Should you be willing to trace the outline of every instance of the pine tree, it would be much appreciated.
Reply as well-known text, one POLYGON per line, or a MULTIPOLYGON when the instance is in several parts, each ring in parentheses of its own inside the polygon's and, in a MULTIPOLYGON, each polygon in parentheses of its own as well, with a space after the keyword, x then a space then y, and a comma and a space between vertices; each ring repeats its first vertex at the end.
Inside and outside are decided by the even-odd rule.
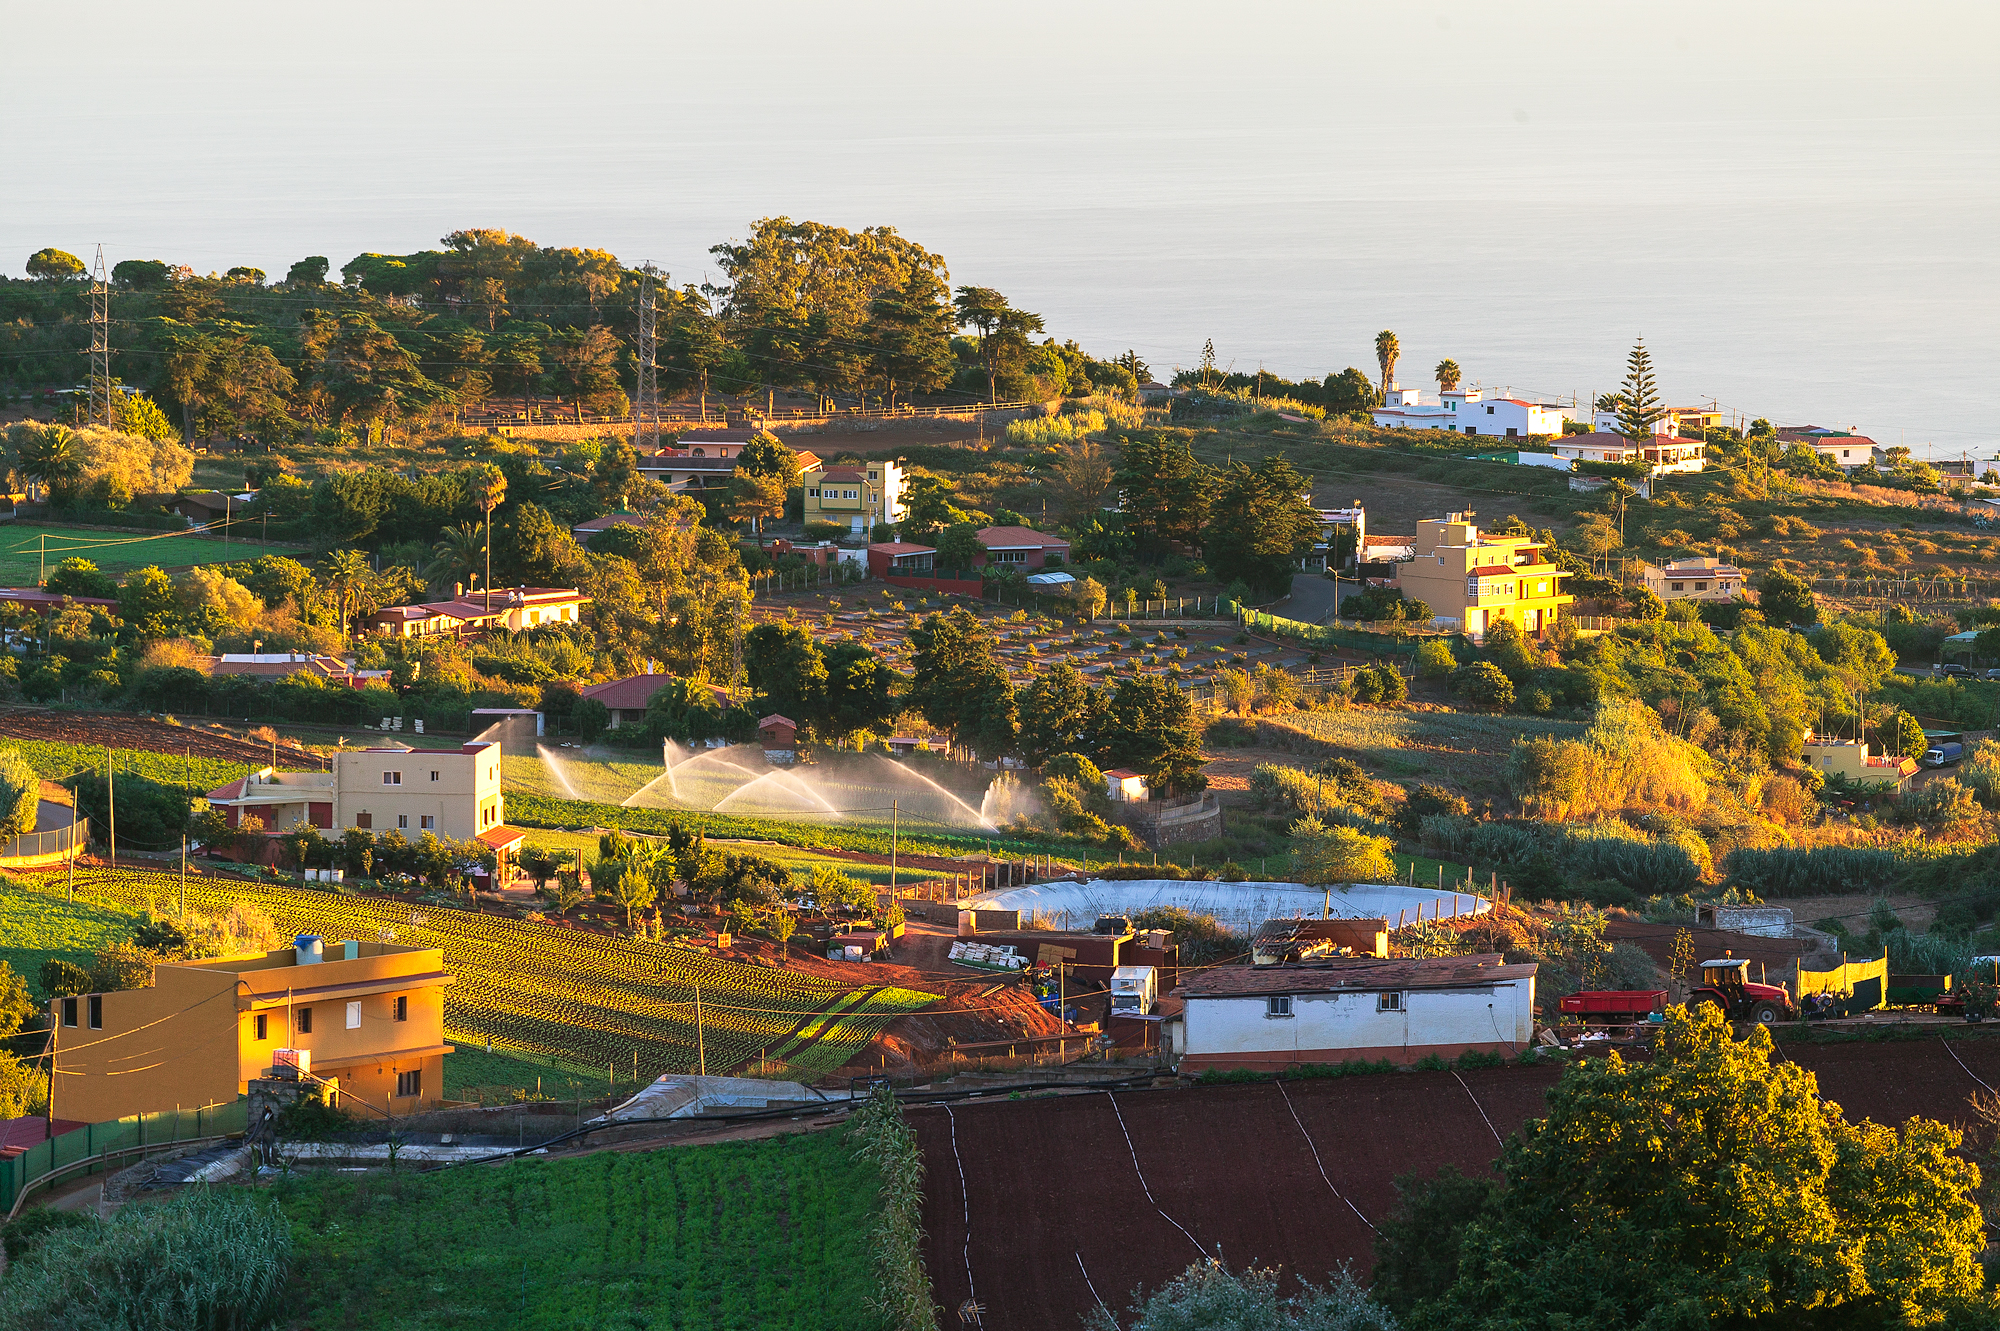
POLYGON ((1639 339, 1628 357, 1628 372, 1617 396, 1618 433, 1637 444, 1649 443, 1666 412, 1658 395, 1649 354, 1643 344, 1643 339, 1639 339))

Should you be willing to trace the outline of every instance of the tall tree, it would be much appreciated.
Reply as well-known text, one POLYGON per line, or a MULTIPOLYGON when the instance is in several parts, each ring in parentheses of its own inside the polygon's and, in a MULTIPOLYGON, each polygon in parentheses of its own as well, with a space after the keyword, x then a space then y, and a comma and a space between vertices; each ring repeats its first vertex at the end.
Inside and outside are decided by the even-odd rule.
POLYGON ((787 497, 787 488, 780 477, 739 471, 730 480, 727 490, 726 506, 729 516, 735 521, 750 521, 761 550, 763 543, 763 521, 783 516, 787 497))
POLYGON ((1106 697, 1065 660, 1038 677, 1018 695, 1019 731, 1022 756, 1037 768, 1055 754, 1097 752, 1095 732, 1103 716, 1106 697))
POLYGON ((1101 753, 1113 764, 1135 766, 1144 771, 1156 792, 1170 794, 1189 793, 1205 789, 1208 783, 1201 771, 1204 761, 1200 749, 1203 723, 1195 714, 1188 694, 1165 678, 1146 676, 1119 680, 1108 701, 1099 728, 1101 753))
POLYGON ((908 702, 951 735, 954 745, 971 747, 984 758, 998 758, 1013 749, 1018 705, 1005 670, 995 656, 993 638, 984 623, 966 607, 960 606, 931 616, 911 630, 913 670, 908 702))
POLYGON ((1457 389, 1462 379, 1461 369, 1455 360, 1448 358, 1439 362, 1434 373, 1443 392, 1451 392, 1457 389))
POLYGON ((897 525, 904 540, 919 543, 932 540, 945 528, 967 521, 970 515, 953 504, 955 493, 950 483, 936 476, 921 474, 909 477, 904 490, 905 518, 897 525))
POLYGON ((1174 543, 1196 544, 1206 523, 1215 479, 1214 471, 1196 459, 1187 441, 1167 431, 1129 431, 1119 441, 1119 467, 1114 480, 1121 492, 1128 530, 1147 554, 1158 556, 1174 543))
POLYGON ((1320 531, 1320 517, 1309 501, 1310 482, 1281 455, 1272 455, 1253 470, 1237 462, 1224 474, 1210 509, 1210 518, 1204 537, 1204 550, 1210 567, 1222 580, 1239 580, 1276 596, 1287 590, 1299 559, 1310 550, 1320 531))
POLYGON ((801 484, 802 468, 798 453, 787 446, 771 432, 759 430, 741 449, 737 459, 737 472, 776 478, 788 490, 801 484))
POLYGON ((990 288, 963 286, 957 289, 955 305, 959 325, 971 327, 979 334, 978 360, 988 379, 989 402, 997 401, 997 384, 1002 373, 1017 369, 1026 361, 1029 349, 1027 334, 1045 331, 1040 315, 1013 308, 1002 294, 990 288))
POLYGON ((824 706, 815 720, 817 733, 837 744, 860 732, 884 732, 892 722, 896 711, 895 690, 898 674, 860 643, 842 640, 831 645, 822 652, 825 664, 824 706))
POLYGON ((1076 527, 1101 516, 1114 474, 1113 464, 1104 447, 1093 439, 1086 437, 1056 452, 1042 485, 1053 503, 1056 516, 1063 525, 1076 527))
POLYGON ((50 246, 35 252, 26 260, 25 271, 29 277, 46 280, 67 280, 81 277, 85 271, 85 265, 82 260, 73 255, 50 246))
POLYGON ((620 384, 618 366, 622 346, 610 329, 601 325, 585 329, 567 328, 555 331, 550 338, 547 354, 555 366, 557 391, 571 402, 577 423, 582 424, 585 407, 611 415, 622 415, 629 404, 620 384))
POLYGON ((486 529, 485 551, 485 578, 484 583, 487 607, 491 606, 492 514, 505 499, 507 491, 506 477, 499 467, 486 462, 476 469, 471 480, 471 493, 475 505, 483 515, 486 529))
POLYGON ((1654 374, 1649 354, 1640 338, 1628 356, 1627 375, 1617 394, 1618 433, 1636 444, 1649 444, 1666 413, 1656 389, 1654 374))
POLYGON ((826 691, 829 674, 826 659, 810 634, 796 624, 772 621, 757 625, 743 637, 743 660, 748 682, 757 695, 757 710, 782 714, 814 733, 825 720, 826 691))
POLYGON ((1386 400, 1386 395, 1394 380, 1394 373, 1400 350, 1398 338, 1393 331, 1385 330, 1377 334, 1375 347, 1381 372, 1380 387, 1381 400, 1386 400))
POLYGON ((950 342, 954 316, 942 283, 929 270, 917 270, 900 288, 881 294, 871 303, 867 338, 872 347, 870 361, 872 376, 893 410, 903 393, 929 393, 949 382, 953 364, 950 342))

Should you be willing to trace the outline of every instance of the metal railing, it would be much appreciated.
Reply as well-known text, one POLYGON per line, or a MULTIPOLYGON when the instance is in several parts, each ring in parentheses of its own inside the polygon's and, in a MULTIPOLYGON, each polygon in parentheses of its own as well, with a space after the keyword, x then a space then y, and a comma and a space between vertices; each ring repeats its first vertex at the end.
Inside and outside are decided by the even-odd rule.
POLYGON ((45 832, 24 833, 0 844, 0 861, 70 852, 71 848, 89 841, 89 819, 78 819, 64 827, 45 832))
POLYGON ((112 1158, 129 1152, 168 1148, 180 1143, 247 1131, 248 1099, 240 1099, 233 1103, 157 1112, 88 1125, 46 1140, 8 1160, 0 1161, 0 1217, 12 1214, 25 1194, 51 1175, 80 1168, 89 1173, 92 1161, 101 1160, 108 1169, 112 1158))

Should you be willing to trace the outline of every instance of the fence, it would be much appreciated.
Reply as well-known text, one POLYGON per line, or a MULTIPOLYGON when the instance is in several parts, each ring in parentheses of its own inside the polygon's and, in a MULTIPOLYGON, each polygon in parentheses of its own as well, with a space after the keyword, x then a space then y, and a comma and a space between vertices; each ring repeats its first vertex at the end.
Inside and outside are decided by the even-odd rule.
POLYGON ((1380 625, 1327 626, 1304 623, 1237 606, 1238 621, 1245 629, 1265 632, 1318 648, 1346 646, 1387 653, 1414 653, 1420 639, 1457 637, 1454 632, 1395 621, 1380 625))
POLYGON ((233 1103, 137 1115, 85 1126, 45 1141, 8 1160, 0 1161, 0 1216, 11 1214, 25 1193, 38 1183, 59 1172, 93 1173, 100 1168, 109 1168, 114 1157, 171 1147, 176 1143, 247 1131, 248 1099, 240 1099, 233 1103))
POLYGON ((46 832, 24 833, 0 844, 0 867, 17 861, 57 856, 67 857, 89 841, 89 819, 77 819, 67 826, 46 832))

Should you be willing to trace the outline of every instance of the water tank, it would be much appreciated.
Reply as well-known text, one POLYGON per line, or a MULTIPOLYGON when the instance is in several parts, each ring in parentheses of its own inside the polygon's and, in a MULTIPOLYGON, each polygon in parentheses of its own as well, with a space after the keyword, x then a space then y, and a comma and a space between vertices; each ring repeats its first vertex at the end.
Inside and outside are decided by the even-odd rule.
POLYGON ((323 938, 315 935, 300 935, 295 938, 296 964, 302 966, 322 963, 323 958, 323 938))

